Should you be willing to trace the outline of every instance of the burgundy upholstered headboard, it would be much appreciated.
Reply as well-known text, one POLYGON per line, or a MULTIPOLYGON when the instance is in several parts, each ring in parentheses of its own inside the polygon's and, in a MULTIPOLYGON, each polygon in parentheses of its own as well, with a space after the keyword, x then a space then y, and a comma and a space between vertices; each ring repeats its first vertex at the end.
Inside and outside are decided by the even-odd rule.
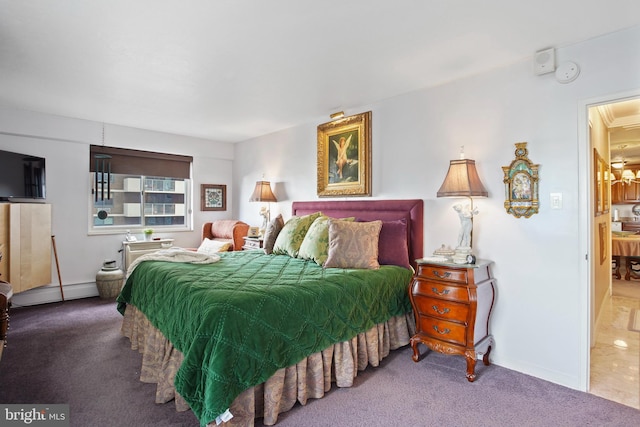
POLYGON ((325 215, 336 218, 351 217, 366 221, 377 220, 387 221, 405 219, 407 223, 409 250, 409 260, 415 269, 415 260, 423 257, 423 199, 408 199, 404 200, 368 200, 346 201, 298 201, 292 203, 292 215, 301 216, 320 211, 325 215))

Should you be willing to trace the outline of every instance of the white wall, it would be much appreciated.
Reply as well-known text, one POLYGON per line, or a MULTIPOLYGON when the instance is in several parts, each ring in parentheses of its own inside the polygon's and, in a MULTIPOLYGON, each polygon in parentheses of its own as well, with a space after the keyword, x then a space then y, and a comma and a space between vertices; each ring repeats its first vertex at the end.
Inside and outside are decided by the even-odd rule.
MULTIPOLYGON (((102 124, 88 121, 22 111, 2 109, 0 113, 0 149, 46 157, 47 203, 52 204, 52 232, 55 237, 65 298, 70 299, 98 295, 94 277, 105 259, 121 259, 119 252, 124 233, 108 235, 88 235, 89 196, 91 187, 89 177, 89 144, 102 145, 102 124)), ((193 231, 165 233, 158 233, 159 236, 174 238, 176 246, 197 247, 200 241, 200 228, 203 222, 233 217, 233 185, 232 180, 233 148, 230 144, 112 125, 105 125, 104 145, 193 156, 193 206, 194 212, 193 231), (200 212, 200 187, 202 183, 227 185, 227 211, 200 212)), ((28 291, 14 296, 13 303, 19 306, 60 300, 58 276, 53 262, 52 277, 54 282, 49 286, 28 291)))
MULTIPOLYGON (((346 111, 350 114, 373 110, 373 198, 423 198, 425 202, 425 255, 443 244, 453 245, 458 231, 458 220, 451 208, 456 201, 435 197, 451 159, 457 158, 460 145, 464 145, 467 158, 474 159, 490 197, 476 201, 481 214, 475 219, 474 245, 477 256, 495 261, 494 275, 497 279, 497 299, 490 327, 497 343, 491 357, 494 363, 575 388, 586 388, 586 360, 589 277, 584 259, 588 246, 583 242, 589 230, 588 142, 586 138, 586 105, 592 99, 614 99, 622 93, 640 90, 640 26, 557 50, 557 63, 572 59, 582 68, 578 80, 565 86, 556 82, 553 75, 534 76, 531 60, 435 88, 419 91, 346 111), (529 219, 517 219, 504 213, 503 167, 513 161, 516 142, 527 141, 531 161, 540 164, 540 213, 529 219), (563 194, 563 209, 549 210, 549 193, 563 194)), ((328 121, 328 114, 310 123, 231 146, 211 141, 109 125, 105 128, 105 145, 194 155, 194 231, 172 234, 179 246, 195 246, 199 240, 199 224, 211 219, 236 217, 259 226, 258 204, 247 202, 256 181, 264 177, 272 182, 279 202, 271 205, 273 214, 280 212, 289 218, 291 201, 316 199, 316 125, 328 121), (227 212, 199 212, 199 187, 201 183, 228 184, 227 212)), ((0 111, 0 148, 47 157, 47 201, 53 205, 53 226, 67 299, 97 294, 94 276, 104 258, 116 258, 122 235, 87 236, 88 154, 90 144, 102 144, 102 123, 4 109, 0 111)), ((15 304, 59 301, 57 275, 52 270, 53 285, 15 296, 15 304)))
MULTIPOLYGON (((580 218, 580 211, 589 209, 587 196, 588 180, 583 174, 588 151, 586 132, 586 100, 640 88, 640 27, 557 49, 557 63, 572 59, 581 67, 581 74, 575 82, 566 85, 556 82, 554 75, 534 76, 531 60, 470 78, 346 111, 349 115, 373 110, 373 198, 423 198, 425 202, 425 254, 429 254, 443 243, 453 246, 458 230, 458 220, 451 208, 455 200, 435 198, 447 170, 449 160, 457 158, 460 146, 464 145, 467 158, 475 159, 480 176, 489 192, 489 198, 475 201, 480 213, 474 222, 474 245, 477 256, 495 261, 493 272, 497 280, 497 298, 491 324, 496 343, 492 359, 497 364, 574 388, 585 389, 587 384, 586 345, 589 282, 582 235, 589 230, 580 218), (505 213, 502 165, 507 167, 514 158, 515 142, 527 141, 530 160, 540 165, 540 213, 528 219, 517 219, 505 213), (549 193, 563 193, 562 210, 549 210, 549 193)), ((320 117, 314 122, 238 144, 235 151, 234 183, 237 190, 235 210, 240 218, 256 226, 259 222, 258 207, 247 201, 256 180, 263 176, 274 183, 274 192, 279 201, 271 210, 288 218, 292 200, 316 200, 316 125, 328 121, 327 117, 320 117)))

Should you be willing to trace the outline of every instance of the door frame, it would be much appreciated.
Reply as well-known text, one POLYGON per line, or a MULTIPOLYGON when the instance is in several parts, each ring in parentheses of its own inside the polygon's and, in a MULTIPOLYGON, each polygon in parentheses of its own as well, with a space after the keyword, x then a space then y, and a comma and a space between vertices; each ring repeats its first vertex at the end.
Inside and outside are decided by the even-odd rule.
POLYGON ((595 288, 594 277, 595 267, 594 260, 595 254, 591 252, 592 238, 593 218, 591 214, 594 210, 592 194, 593 194, 592 148, 589 136, 589 108, 623 101, 631 99, 640 98, 640 89, 604 95, 594 98, 586 99, 578 101, 578 169, 579 183, 578 188, 579 245, 580 251, 579 255, 582 260, 579 275, 580 283, 586 283, 590 286, 581 286, 579 298, 580 304, 580 360, 581 368, 580 389, 589 393, 590 375, 590 347, 596 338, 591 335, 595 333, 593 322, 595 321, 593 294, 595 288))

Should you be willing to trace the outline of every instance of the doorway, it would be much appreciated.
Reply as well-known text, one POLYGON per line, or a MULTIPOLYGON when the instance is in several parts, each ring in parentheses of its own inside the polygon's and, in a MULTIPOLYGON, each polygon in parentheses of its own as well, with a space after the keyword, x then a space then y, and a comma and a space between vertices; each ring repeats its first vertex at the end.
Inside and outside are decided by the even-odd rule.
POLYGON ((640 166, 640 97, 610 99, 602 103, 588 105, 589 140, 589 153, 604 155, 612 182, 607 184, 604 199, 608 205, 601 209, 600 216, 595 208, 597 184, 596 171, 590 167, 591 200, 590 205, 594 207, 588 214, 597 213, 591 219, 592 238, 590 264, 591 279, 590 302, 590 319, 589 378, 588 391, 598 396, 640 409, 640 332, 633 331, 633 319, 636 310, 640 310, 640 279, 626 274, 627 263, 623 257, 618 263, 622 270, 621 280, 612 277, 611 259, 613 255, 610 233, 606 234, 608 249, 606 262, 598 261, 596 246, 601 246, 596 230, 604 227, 608 230, 637 219, 632 206, 640 203, 640 174, 630 177, 632 164, 640 166))

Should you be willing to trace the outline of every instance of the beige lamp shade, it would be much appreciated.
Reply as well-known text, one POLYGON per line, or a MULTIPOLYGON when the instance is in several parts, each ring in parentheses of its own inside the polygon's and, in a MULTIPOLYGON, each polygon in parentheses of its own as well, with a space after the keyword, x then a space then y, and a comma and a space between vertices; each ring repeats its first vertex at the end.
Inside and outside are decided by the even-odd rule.
POLYGON ((635 175, 631 170, 627 169, 625 169, 622 174, 621 179, 626 180, 633 180, 635 179, 635 175))
POLYGON ((445 179, 437 193, 437 197, 487 197, 488 193, 481 181, 479 177, 476 169, 474 160, 466 159, 450 160, 450 165, 445 179))
POLYGON ((253 192, 250 198, 249 202, 277 202, 277 200, 273 193, 271 189, 270 182, 268 181, 257 181, 253 192))

